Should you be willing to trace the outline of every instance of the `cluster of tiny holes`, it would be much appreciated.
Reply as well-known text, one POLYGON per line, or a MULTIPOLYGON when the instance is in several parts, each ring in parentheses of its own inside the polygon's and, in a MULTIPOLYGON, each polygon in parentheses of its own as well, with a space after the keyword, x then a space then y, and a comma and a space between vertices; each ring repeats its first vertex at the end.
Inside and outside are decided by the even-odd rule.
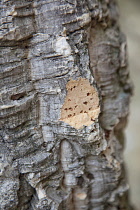
POLYGON ((98 117, 99 111, 99 100, 98 95, 96 89, 92 86, 90 84, 88 80, 84 78, 81 78, 77 80, 78 81, 72 80, 68 82, 66 87, 68 92, 67 93, 67 97, 66 95, 65 101, 61 110, 61 120, 67 123, 76 128, 80 128, 84 125, 89 125, 93 123, 90 121, 94 121, 94 119, 98 117))
MULTIPOLYGON (((63 109, 67 112, 68 110, 73 111, 73 108, 71 107, 63 109)), ((92 93, 88 92, 87 95, 88 96, 90 96, 90 100, 93 100, 93 98, 91 98, 92 93)), ((73 114, 69 114, 68 116, 69 117, 67 118, 72 117, 76 115, 74 112, 73 114)), ((70 89, 72 92, 76 87, 77 86, 74 86, 71 88, 70 89)), ((81 110, 80 113, 87 113, 89 112, 85 111, 81 110)), ((86 101, 82 103, 85 105, 86 105, 89 103, 86 101)), ((92 106, 91 108, 90 106, 89 111, 92 110, 92 106)), ((74 107, 76 108, 79 106, 77 105, 74 107)), ((71 101, 70 97, 68 100, 69 101, 71 101)), ((81 90, 82 92, 82 87, 81 90)), ((81 85, 82 85, 82 84, 81 83, 81 85)))

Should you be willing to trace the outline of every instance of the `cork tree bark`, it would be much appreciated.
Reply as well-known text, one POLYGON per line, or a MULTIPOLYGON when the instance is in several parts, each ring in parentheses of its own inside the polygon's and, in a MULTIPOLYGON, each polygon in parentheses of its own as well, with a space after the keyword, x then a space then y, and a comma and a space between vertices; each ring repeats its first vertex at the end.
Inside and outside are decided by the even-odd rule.
POLYGON ((1 137, 0 146, 1 150, 0 161, 1 168, 0 177, 0 209, 5 210, 44 210, 105 210, 130 209, 128 194, 128 186, 123 159, 124 136, 123 131, 126 125, 129 109, 129 104, 132 88, 127 67, 126 42, 125 36, 121 33, 118 23, 118 9, 115 0, 18 0, 1 0, 0 16, 1 20, 0 39, 1 67, 0 72, 1 80, 0 121, 1 137))

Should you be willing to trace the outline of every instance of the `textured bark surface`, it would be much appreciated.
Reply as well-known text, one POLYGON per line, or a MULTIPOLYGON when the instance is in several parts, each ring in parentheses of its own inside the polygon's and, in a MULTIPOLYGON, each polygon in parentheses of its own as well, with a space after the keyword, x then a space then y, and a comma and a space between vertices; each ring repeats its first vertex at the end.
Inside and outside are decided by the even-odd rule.
MULTIPOLYGON (((0 187, 0 210, 35 210, 39 209, 64 210, 93 210, 105 210, 130 209, 128 197, 128 188, 122 156, 124 140, 123 130, 126 124, 129 108, 129 102, 132 90, 127 68, 126 41, 118 26, 118 9, 114 0, 35 0, 1 0, 0 15, 1 20, 0 39, 1 67, 0 72, 1 84, 0 116, 1 140, 0 144, 1 151, 0 162, 1 166, 0 187), (91 125, 77 129, 60 120, 61 116, 61 110, 64 104, 67 93, 66 84, 72 80, 78 81, 80 78, 84 78, 98 91, 100 114, 91 125)), ((95 106, 94 101, 92 108, 95 106)))

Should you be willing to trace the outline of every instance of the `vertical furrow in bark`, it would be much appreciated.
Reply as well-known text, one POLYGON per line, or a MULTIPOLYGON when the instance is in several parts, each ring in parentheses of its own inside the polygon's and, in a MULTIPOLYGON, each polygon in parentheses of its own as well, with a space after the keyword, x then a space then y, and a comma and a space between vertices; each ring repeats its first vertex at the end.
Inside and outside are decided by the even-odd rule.
MULTIPOLYGON (((79 155, 76 151, 74 147, 75 146, 70 145, 70 144, 68 141, 64 140, 61 145, 61 159, 63 174, 63 183, 64 187, 66 190, 71 196, 71 201, 68 207, 67 208, 71 210, 74 209, 80 210, 81 209, 88 209, 88 200, 87 191, 86 180, 84 180, 84 163, 79 155)), ((77 145, 78 147, 80 146, 78 145, 77 145)))

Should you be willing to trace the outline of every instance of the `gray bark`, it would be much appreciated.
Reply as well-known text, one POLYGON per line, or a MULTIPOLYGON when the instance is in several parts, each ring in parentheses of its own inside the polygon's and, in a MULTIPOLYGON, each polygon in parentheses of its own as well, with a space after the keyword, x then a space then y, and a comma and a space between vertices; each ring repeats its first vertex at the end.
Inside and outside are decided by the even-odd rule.
POLYGON ((129 111, 129 104, 132 88, 127 67, 126 44, 125 36, 120 31, 118 23, 118 9, 114 0, 40 0, 8 0, 1 0, 0 16, 1 20, 0 39, 1 67, 0 71, 1 83, 0 117, 1 139, 0 146, 1 150, 0 203, 0 210, 23 210, 27 209, 34 210, 40 209, 63 210, 93 210, 105 210, 130 209, 128 194, 128 187, 123 160, 124 137, 123 132, 126 124, 129 111), (70 84, 76 84, 75 88, 79 88, 80 81, 85 81, 87 85, 79 93, 69 89, 70 84), (71 106, 76 108, 69 107, 68 99, 70 95, 72 99, 71 106), (89 93, 93 96, 90 103, 89 93))

